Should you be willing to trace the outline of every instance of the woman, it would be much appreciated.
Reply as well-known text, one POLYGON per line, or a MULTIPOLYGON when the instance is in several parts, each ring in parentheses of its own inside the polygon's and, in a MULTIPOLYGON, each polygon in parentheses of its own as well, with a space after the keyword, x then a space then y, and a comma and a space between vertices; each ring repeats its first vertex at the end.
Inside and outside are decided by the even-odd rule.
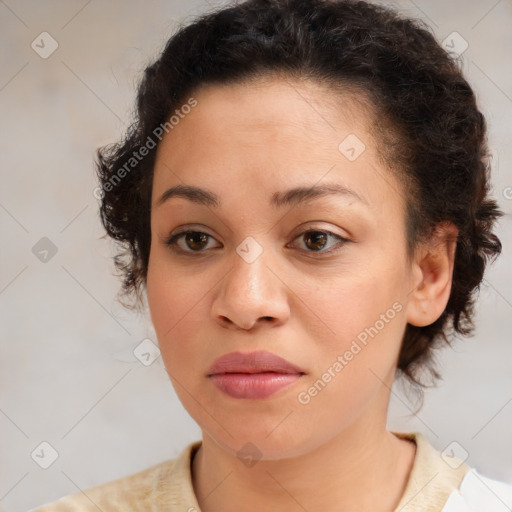
POLYGON ((146 297, 166 369, 182 404, 202 429, 202 439, 186 447, 178 458, 68 497, 34 510, 182 510, 207 512, 240 510, 433 511, 507 510, 512 504, 511 487, 483 476, 452 454, 439 454, 420 433, 388 432, 386 422, 391 385, 398 374, 419 391, 427 376, 439 377, 431 362, 433 351, 449 341, 449 333, 471 333, 474 291, 482 280, 486 262, 500 254, 501 244, 491 229, 501 213, 489 195, 485 121, 458 66, 424 27, 387 9, 363 2, 306 0, 249 0, 200 17, 171 38, 159 59, 147 68, 138 92, 138 117, 122 142, 99 150, 98 173, 101 185, 101 216, 107 233, 123 245, 115 264, 123 273, 123 292, 134 294, 138 308, 146 297))

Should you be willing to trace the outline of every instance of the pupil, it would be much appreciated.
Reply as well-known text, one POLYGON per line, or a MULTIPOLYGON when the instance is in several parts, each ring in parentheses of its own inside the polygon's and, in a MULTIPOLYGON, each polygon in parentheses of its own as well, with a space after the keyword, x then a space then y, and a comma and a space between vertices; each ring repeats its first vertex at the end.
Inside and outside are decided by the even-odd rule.
POLYGON ((207 235, 203 233, 189 233, 186 238, 187 243, 191 249, 198 249, 202 248, 206 245, 207 241, 207 235), (197 243, 199 243, 200 247, 197 247, 193 245, 197 243), (196 242, 198 238, 201 239, 200 242, 196 242), (201 241, 205 243, 201 246, 201 241))
MULTIPOLYGON (((313 244, 317 244, 319 241, 324 242, 319 246, 312 247, 315 248, 320 249, 324 247, 326 242, 326 235, 325 233, 317 232, 312 232, 307 235, 307 238, 313 240, 313 244)), ((309 244, 307 244, 308 246, 309 248, 309 244)))

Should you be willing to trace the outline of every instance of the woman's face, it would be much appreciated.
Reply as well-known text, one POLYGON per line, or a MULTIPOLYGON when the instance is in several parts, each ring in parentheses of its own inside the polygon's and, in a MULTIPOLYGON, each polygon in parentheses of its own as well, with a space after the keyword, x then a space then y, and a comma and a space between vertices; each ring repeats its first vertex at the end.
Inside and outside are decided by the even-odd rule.
POLYGON ((263 458, 279 458, 297 455, 315 449, 344 431, 385 425, 387 402, 407 317, 408 295, 412 288, 411 268, 406 265, 405 210, 402 188, 378 156, 375 142, 369 134, 370 115, 347 94, 338 96, 337 109, 326 91, 315 84, 274 80, 251 85, 208 86, 193 95, 197 103, 163 138, 158 148, 153 185, 151 225, 152 238, 147 283, 148 302, 165 366, 182 403, 204 433, 233 454, 250 442, 263 458), (265 359, 243 360, 243 355, 262 351, 270 352, 289 362, 294 369, 279 367, 265 359), (162 202, 162 194, 177 185, 202 188, 206 193, 171 194, 162 202), (242 359, 211 369, 218 357, 236 352, 242 359), (317 193, 287 192, 302 187, 325 187, 317 193), (177 238, 173 246, 165 243, 172 235, 185 231, 195 231, 177 238))

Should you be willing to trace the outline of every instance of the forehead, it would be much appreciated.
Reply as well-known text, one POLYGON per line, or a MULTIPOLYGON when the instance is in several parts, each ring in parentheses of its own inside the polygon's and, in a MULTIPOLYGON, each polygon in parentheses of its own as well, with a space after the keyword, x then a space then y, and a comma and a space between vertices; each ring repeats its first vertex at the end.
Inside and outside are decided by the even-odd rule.
POLYGON ((384 189, 391 176, 382 181, 383 169, 377 154, 377 147, 369 129, 373 115, 364 96, 359 96, 352 90, 334 92, 326 86, 311 82, 275 78, 227 85, 206 85, 190 94, 198 103, 188 114, 181 116, 179 121, 164 137, 158 146, 153 188, 153 204, 167 187, 185 183, 203 187, 216 191, 218 195, 228 194, 236 188, 237 194, 258 196, 267 203, 272 192, 289 188, 293 185, 313 185, 328 177, 331 182, 337 180, 371 199, 377 211, 383 201, 383 194, 393 193, 393 186, 384 189))
MULTIPOLYGON (((246 82, 239 82, 232 84, 205 84, 191 94, 199 102, 195 109, 180 121, 181 127, 186 123, 190 135, 197 139, 203 136, 215 137, 219 140, 242 140, 249 145, 253 134, 255 143, 263 139, 302 138, 306 137, 312 141, 321 138, 337 139, 342 135, 340 121, 346 121, 347 125, 361 133, 369 130, 373 113, 365 94, 356 92, 352 87, 342 87, 336 92, 327 86, 317 82, 273 76, 256 79, 246 82)), ((175 127, 172 131, 183 132, 175 127)))

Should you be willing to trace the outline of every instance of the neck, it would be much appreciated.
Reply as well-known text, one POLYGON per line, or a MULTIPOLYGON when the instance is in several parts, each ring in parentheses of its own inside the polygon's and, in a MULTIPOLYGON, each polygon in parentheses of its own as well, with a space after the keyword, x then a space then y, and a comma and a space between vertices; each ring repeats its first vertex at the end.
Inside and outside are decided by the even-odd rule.
POLYGON ((203 432, 203 443, 193 459, 192 470, 194 489, 202 512, 222 511, 227 512, 244 510, 303 511, 313 512, 317 510, 342 512, 355 511, 389 512, 396 508, 405 488, 414 459, 415 447, 413 443, 400 439, 385 429, 385 422, 367 422, 362 425, 360 421, 311 452, 295 457, 276 460, 261 460, 248 468, 235 456, 222 448, 213 439, 203 432))

